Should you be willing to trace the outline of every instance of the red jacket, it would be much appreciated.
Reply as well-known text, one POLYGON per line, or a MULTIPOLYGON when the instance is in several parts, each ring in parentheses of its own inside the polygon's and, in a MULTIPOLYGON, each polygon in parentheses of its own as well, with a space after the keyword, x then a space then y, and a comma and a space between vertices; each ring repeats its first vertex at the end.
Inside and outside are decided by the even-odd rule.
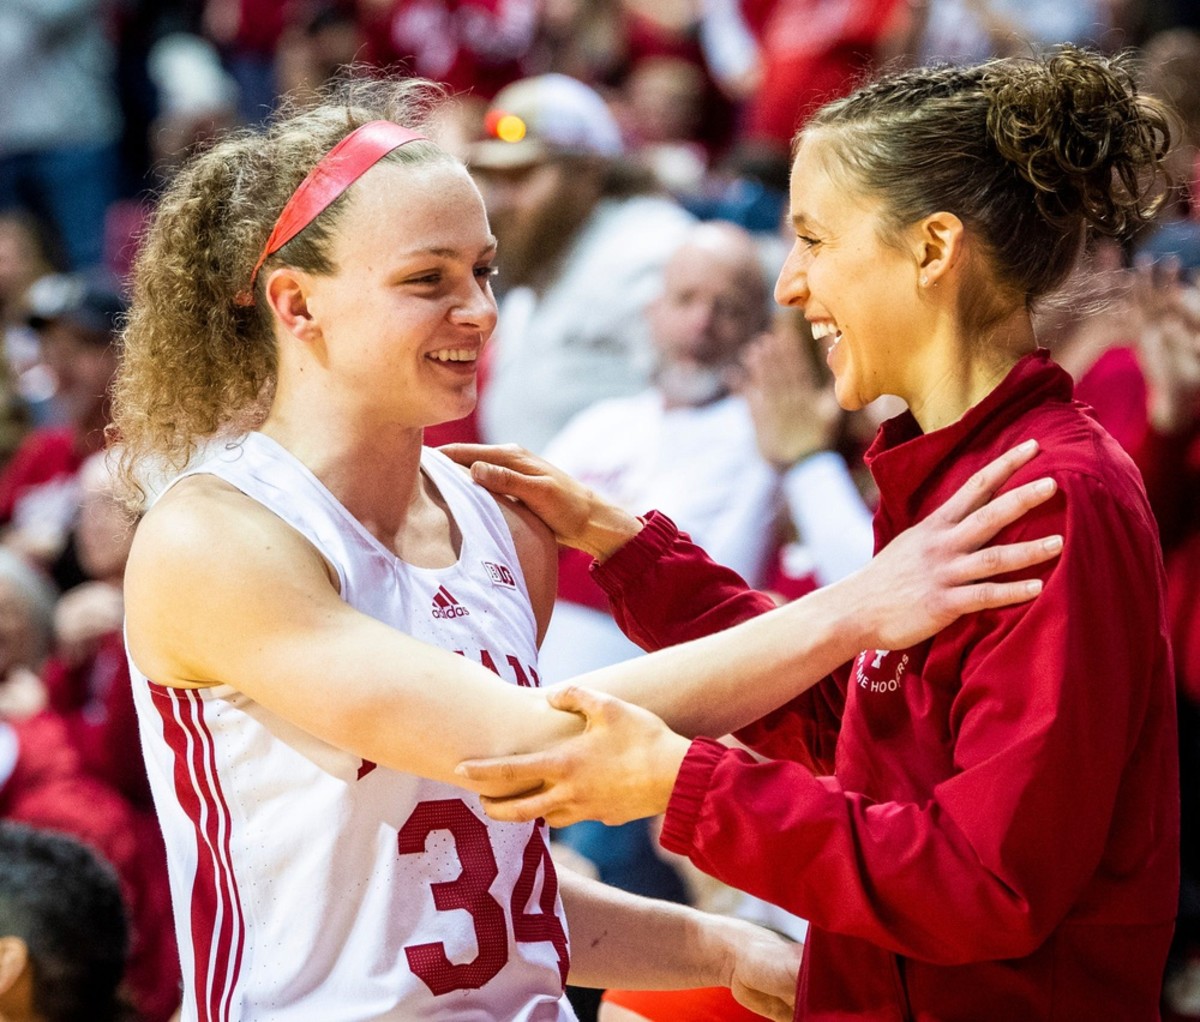
MULTIPOLYGON (((1178 885, 1178 786, 1174 703, 1160 556, 1153 519, 1132 462, 1075 402, 1069 377, 1041 351, 1022 360, 999 387, 955 424, 924 436, 909 414, 887 423, 867 457, 882 496, 875 524, 878 548, 938 506, 976 469, 1025 438, 1037 437, 1043 452, 1007 485, 1052 474, 1060 493, 998 536, 998 543, 1063 533, 1065 550, 1042 574, 1045 591, 1031 603, 965 617, 928 641, 906 650, 870 652, 738 736, 773 761, 762 764, 707 739, 696 740, 683 764, 666 816, 662 842, 712 874, 812 920, 798 994, 797 1019, 998 1020, 1156 1019, 1178 885)), ((770 607, 709 561, 660 517, 652 517, 640 536, 596 571, 633 638, 660 647, 732 624, 770 607)))

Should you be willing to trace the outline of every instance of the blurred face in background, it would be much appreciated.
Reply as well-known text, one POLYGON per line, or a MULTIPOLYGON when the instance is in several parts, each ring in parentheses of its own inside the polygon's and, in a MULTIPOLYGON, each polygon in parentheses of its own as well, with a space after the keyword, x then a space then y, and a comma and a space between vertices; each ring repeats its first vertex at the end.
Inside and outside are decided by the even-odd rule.
POLYGON ((727 393, 742 347, 767 327, 768 305, 767 283, 751 238, 733 225, 707 224, 697 227, 665 267, 663 292, 647 309, 657 360, 655 381, 670 406, 691 406, 706 403, 727 393))
POLYGON ((82 429, 98 428, 105 423, 108 392, 116 369, 117 353, 108 336, 91 334, 65 321, 57 320, 48 323, 39 331, 42 362, 52 374, 56 382, 55 399, 67 421, 82 429))
POLYGON ((39 636, 29 598, 13 580, 0 576, 0 683, 14 667, 31 667, 37 665, 43 639, 39 636))
POLYGON ((6 311, 21 298, 28 287, 39 277, 52 271, 52 267, 31 224, 19 216, 0 215, 0 311, 6 311))
POLYGON ((600 169, 596 161, 581 158, 553 157, 535 162, 500 168, 471 168, 484 197, 490 224, 498 242, 499 287, 526 285, 537 287, 551 279, 561 256, 594 208, 600 193, 600 169))
POLYGON ((134 523, 114 495, 114 482, 107 452, 99 452, 88 459, 80 471, 80 508, 74 534, 76 551, 81 566, 90 578, 120 583, 133 538, 134 523))

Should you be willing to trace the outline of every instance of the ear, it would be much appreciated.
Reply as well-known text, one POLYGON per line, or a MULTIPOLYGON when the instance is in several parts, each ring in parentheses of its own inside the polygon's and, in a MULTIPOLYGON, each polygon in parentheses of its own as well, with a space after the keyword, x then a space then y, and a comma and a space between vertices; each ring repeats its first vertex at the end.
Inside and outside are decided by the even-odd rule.
POLYGON ((942 210, 924 218, 916 224, 913 238, 918 276, 923 286, 933 286, 960 262, 964 248, 964 225, 956 215, 942 210))
POLYGON ((303 342, 311 342, 319 337, 320 329, 310 307, 310 299, 312 292, 312 279, 309 273, 290 267, 281 267, 271 271, 267 278, 264 290, 267 302, 277 319, 287 332, 303 342))
POLYGON ((24 940, 15 936, 0 937, 0 999, 12 991, 27 968, 29 960, 28 948, 24 940))

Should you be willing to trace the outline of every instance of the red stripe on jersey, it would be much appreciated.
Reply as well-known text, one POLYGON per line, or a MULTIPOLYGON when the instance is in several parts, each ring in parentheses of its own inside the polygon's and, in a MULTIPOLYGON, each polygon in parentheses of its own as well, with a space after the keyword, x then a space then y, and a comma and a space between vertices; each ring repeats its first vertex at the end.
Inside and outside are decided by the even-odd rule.
POLYGON ((159 697, 153 700, 163 724, 164 739, 174 755, 174 781, 177 800, 195 829, 196 849, 196 868, 189 911, 197 1016, 198 1022, 230 1022, 233 994, 239 973, 245 937, 240 901, 232 873, 230 851, 230 817, 216 771, 211 733, 203 719, 203 700, 196 691, 171 688, 150 683, 159 697))

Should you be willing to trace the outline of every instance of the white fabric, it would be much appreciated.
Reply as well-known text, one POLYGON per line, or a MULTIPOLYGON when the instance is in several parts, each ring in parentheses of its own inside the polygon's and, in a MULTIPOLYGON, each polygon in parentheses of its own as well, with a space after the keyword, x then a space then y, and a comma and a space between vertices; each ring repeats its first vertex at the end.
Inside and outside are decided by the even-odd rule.
POLYGON ((8 723, 0 720, 0 791, 2 791, 14 772, 19 755, 19 743, 14 730, 8 723))
MULTIPOLYGON (((1108 5, 1098 0, 1062 0, 1056 3, 1034 4, 1024 0, 989 0, 988 6, 996 18, 1011 25, 1028 50, 1063 42, 1098 45, 1112 26, 1108 5)), ((919 46, 919 62, 943 60, 959 63, 969 63, 984 60, 994 55, 996 48, 977 9, 979 5, 973 0, 931 0, 924 34, 919 46)))
MULTIPOLYGON (((636 514, 656 507, 669 516, 717 561, 734 569, 752 585, 762 585, 776 542, 775 520, 781 504, 777 474, 758 454, 750 415, 742 398, 730 396, 700 407, 665 409, 661 395, 653 389, 631 397, 600 402, 574 418, 546 450, 548 459, 613 502, 636 514)), ((541 649, 541 661, 547 684, 638 654, 638 649, 623 636, 608 614, 560 601, 541 649)))
POLYGON ((601 399, 632 394, 647 384, 653 354, 643 311, 648 302, 661 291, 663 265, 680 244, 694 219, 674 202, 657 196, 641 196, 623 200, 606 200, 597 207, 564 257, 562 271, 541 295, 520 287, 503 296, 488 379, 480 394, 479 415, 483 439, 493 443, 515 442, 539 454, 573 415, 601 399))
POLYGON ((872 557, 874 545, 872 518, 849 473, 844 459, 833 451, 815 454, 784 473, 783 488, 791 520, 802 538, 804 549, 820 584, 830 584, 864 566, 872 557))
MULTIPOLYGON (((347 1022, 428 1020, 554 1022, 575 1018, 563 994, 558 950, 535 930, 544 904, 562 921, 561 901, 542 897, 547 882, 556 889, 543 826, 495 824, 484 815, 476 798, 454 787, 377 767, 312 737, 228 686, 188 691, 155 685, 131 662, 135 701, 150 780, 166 844, 185 986, 183 1022, 241 1020, 245 1022, 347 1022), (436 995, 422 978, 439 971, 454 988, 436 995), (479 880, 455 908, 455 879, 479 880), (430 964, 442 951, 456 969, 430 964), (485 969, 484 944, 498 955, 485 969)), ((448 569, 417 568, 396 558, 348 513, 313 475, 289 453, 262 434, 251 434, 190 471, 218 475, 270 509, 312 542, 336 570, 343 599, 359 610, 431 644, 495 667, 502 683, 537 684, 536 626, 511 536, 497 505, 436 451, 424 451, 421 468, 440 489, 462 534, 461 559, 448 569)))

